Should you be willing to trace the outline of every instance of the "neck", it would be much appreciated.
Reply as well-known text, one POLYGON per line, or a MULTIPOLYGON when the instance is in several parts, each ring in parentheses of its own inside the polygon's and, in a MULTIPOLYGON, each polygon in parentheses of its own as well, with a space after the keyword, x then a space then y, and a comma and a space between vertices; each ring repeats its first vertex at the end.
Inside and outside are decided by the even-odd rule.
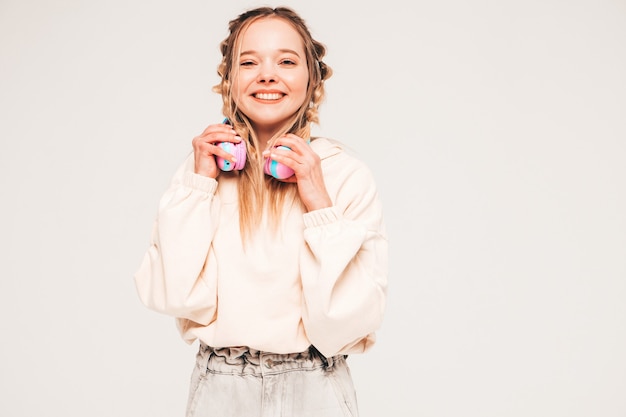
POLYGON ((259 127, 253 125, 258 142, 259 148, 262 151, 266 149, 270 141, 278 131, 275 127, 259 127))

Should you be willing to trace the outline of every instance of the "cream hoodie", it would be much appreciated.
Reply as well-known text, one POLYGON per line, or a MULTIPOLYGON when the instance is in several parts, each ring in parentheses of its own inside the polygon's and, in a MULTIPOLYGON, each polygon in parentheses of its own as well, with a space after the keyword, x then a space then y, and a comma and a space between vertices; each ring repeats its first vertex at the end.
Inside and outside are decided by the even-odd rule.
POLYGON ((190 344, 197 339, 212 347, 244 346, 263 351, 277 353, 294 353, 304 351, 312 344, 325 356, 366 352, 374 343, 376 330, 381 326, 386 300, 388 248, 381 204, 371 172, 365 164, 342 150, 340 146, 325 138, 311 140, 311 145, 321 158, 326 186, 334 206, 306 213, 299 204, 284 209, 282 226, 278 234, 260 233, 244 249, 239 234, 236 179, 223 175, 215 179, 194 174, 193 153, 189 156, 176 173, 169 188, 161 198, 149 248, 134 277, 140 299, 148 308, 175 317, 182 338, 190 344))

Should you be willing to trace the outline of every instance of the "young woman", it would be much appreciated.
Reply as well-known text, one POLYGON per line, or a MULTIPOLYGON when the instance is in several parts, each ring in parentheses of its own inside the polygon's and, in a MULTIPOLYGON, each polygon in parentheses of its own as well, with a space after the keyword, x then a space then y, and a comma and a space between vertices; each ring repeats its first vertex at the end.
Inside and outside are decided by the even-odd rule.
POLYGON ((199 341, 186 416, 358 416, 356 398, 346 356, 367 351, 373 344, 385 310, 387 279, 387 241, 381 205, 370 169, 343 150, 338 142, 310 136, 310 124, 318 121, 318 108, 324 97, 324 81, 331 76, 331 70, 323 61, 325 46, 313 39, 303 20, 291 8, 262 8, 247 11, 229 23, 230 35, 220 44, 223 58, 217 70, 222 80, 214 89, 223 97, 224 122, 210 125, 192 141, 193 151, 176 173, 160 203, 149 248, 135 276, 139 296, 147 307, 175 317, 182 337, 189 343, 199 341), (244 146, 245 154, 233 151, 244 146))

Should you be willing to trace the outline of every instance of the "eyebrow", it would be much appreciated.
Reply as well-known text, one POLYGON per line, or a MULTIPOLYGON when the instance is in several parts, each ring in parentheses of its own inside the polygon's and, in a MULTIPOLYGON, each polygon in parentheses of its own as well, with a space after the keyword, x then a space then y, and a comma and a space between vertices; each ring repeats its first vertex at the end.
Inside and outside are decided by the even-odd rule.
MULTIPOLYGON (((295 51, 291 49, 279 49, 278 51, 282 53, 290 53, 295 55, 298 57, 300 57, 300 55, 295 51)), ((255 55, 257 52, 254 50, 249 50, 245 51, 240 52, 240 56, 245 55, 255 55)))

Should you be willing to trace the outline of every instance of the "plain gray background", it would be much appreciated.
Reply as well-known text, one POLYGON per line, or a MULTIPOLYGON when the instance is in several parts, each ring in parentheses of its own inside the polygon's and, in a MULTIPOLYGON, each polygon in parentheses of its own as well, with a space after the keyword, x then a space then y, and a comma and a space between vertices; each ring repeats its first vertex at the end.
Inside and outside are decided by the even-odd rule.
MULTIPOLYGON (((363 416, 473 417, 626 417, 626 4, 623 0, 429 1, 282 1, 304 15, 314 35, 328 46, 327 63, 334 69, 317 132, 346 142, 373 168, 385 206, 391 245, 389 305, 385 321, 372 352, 350 358, 363 416)), ((139 416, 162 417, 183 416, 196 347, 181 342, 172 319, 147 310, 138 302, 132 277, 146 249, 158 201, 176 167, 190 151, 191 139, 208 124, 221 120, 220 99, 210 89, 217 82, 218 44, 226 34, 227 22, 245 9, 264 4, 250 1, 156 1, 0 0, 0 258, 0 391, 1 416, 139 416)))

